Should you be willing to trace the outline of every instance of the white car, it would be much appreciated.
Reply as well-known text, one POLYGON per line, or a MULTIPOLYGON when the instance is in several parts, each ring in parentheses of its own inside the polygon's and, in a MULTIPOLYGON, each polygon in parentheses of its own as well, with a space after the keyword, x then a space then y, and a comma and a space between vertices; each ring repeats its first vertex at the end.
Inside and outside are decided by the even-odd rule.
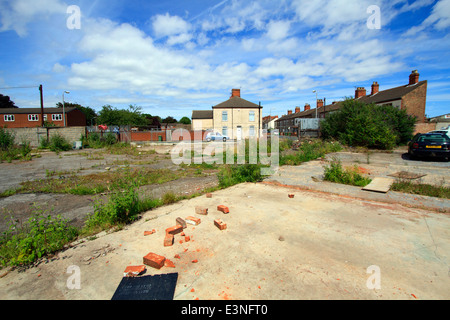
POLYGON ((212 141, 226 141, 230 139, 230 137, 226 136, 223 135, 217 132, 216 133, 212 132, 211 132, 207 134, 205 139, 209 142, 212 141))
POLYGON ((439 130, 434 130, 427 133, 443 133, 450 137, 450 126, 445 127, 447 128, 442 128, 439 130))

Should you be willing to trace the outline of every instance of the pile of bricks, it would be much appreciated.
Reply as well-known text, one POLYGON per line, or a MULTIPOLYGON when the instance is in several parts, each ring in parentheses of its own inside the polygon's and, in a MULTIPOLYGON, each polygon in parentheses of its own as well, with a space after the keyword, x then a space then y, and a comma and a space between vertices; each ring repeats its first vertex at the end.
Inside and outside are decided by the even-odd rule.
MULTIPOLYGON (((201 219, 194 216, 188 216, 184 219, 180 217, 176 218, 175 225, 166 229, 163 245, 167 247, 173 246, 175 242, 175 236, 179 235, 187 242, 191 241, 191 236, 187 236, 184 232, 188 224, 195 226, 197 226, 201 223, 201 219)), ((160 269, 163 267, 170 267, 175 268, 175 264, 165 257, 152 252, 143 257, 143 265, 134 266, 130 266, 125 269, 124 274, 125 277, 132 277, 140 275, 146 271, 146 266, 149 266, 153 268, 160 269)), ((220 219, 215 219, 214 224, 220 231, 227 229, 227 224, 220 219)), ((208 208, 199 206, 195 207, 195 214, 206 216, 208 214, 208 208)), ((216 210, 228 215, 230 212, 229 208, 224 205, 218 205, 216 210)), ((144 231, 144 237, 155 233, 155 228, 151 231, 144 231)), ((206 194, 207 198, 211 198, 213 194, 206 194)), ((179 259, 181 257, 177 254, 175 258, 179 259)), ((192 263, 198 262, 197 260, 193 260, 192 263)), ((180 239, 180 243, 184 242, 180 239)))

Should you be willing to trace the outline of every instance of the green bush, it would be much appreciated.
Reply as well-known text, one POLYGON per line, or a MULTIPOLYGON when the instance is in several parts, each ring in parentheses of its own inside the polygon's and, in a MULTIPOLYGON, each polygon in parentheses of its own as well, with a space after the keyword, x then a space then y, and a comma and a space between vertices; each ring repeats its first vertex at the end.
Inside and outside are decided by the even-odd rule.
POLYGON ((347 99, 339 110, 333 113, 329 114, 321 124, 321 133, 323 138, 328 139, 336 139, 345 145, 354 146, 360 146, 370 148, 391 150, 396 146, 400 144, 405 144, 411 139, 414 128, 416 122, 416 118, 407 114, 405 110, 400 110, 392 106, 388 105, 379 106, 374 104, 365 104, 359 101, 352 99, 347 99))
POLYGON ((358 173, 356 165, 353 170, 351 169, 344 169, 340 161, 334 158, 330 163, 330 165, 325 167, 324 176, 324 180, 327 181, 338 183, 364 187, 370 183, 372 179, 364 177, 358 173))
POLYGON ((69 226, 66 220, 62 219, 60 216, 54 217, 47 215, 45 211, 35 206, 34 213, 25 224, 21 226, 17 221, 9 225, 9 229, 0 237, 0 263, 4 266, 10 265, 14 266, 30 264, 45 255, 50 254, 62 249, 68 243, 72 241, 78 236, 77 228, 69 226))
POLYGON ((0 147, 2 151, 6 151, 10 149, 14 146, 14 142, 15 138, 14 135, 5 129, 4 128, 0 128, 0 147))
POLYGON ((72 147, 67 141, 65 138, 58 134, 54 135, 50 138, 49 145, 50 150, 55 152, 66 151, 67 151, 73 148, 72 147))
POLYGON ((281 155, 279 163, 281 165, 296 165, 323 157, 328 153, 335 152, 342 150, 342 146, 336 142, 330 142, 319 140, 313 142, 303 142, 300 146, 298 151, 292 154, 281 155))

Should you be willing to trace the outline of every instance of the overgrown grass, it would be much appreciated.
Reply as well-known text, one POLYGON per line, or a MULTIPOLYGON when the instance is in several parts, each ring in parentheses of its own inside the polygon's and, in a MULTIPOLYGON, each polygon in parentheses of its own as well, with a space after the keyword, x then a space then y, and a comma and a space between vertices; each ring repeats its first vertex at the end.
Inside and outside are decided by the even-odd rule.
POLYGON ((396 191, 400 192, 413 194, 434 197, 441 198, 450 199, 450 188, 443 186, 443 184, 437 186, 428 184, 420 183, 416 183, 409 180, 399 179, 392 184, 391 189, 392 191, 396 191))
POLYGON ((6 161, 10 163, 14 160, 18 160, 27 161, 31 160, 31 151, 30 142, 26 141, 27 140, 22 140, 20 144, 16 146, 14 134, 10 132, 3 128, 0 128, 0 162, 6 161))
POLYGON ((0 236, 0 266, 9 266, 27 265, 48 254, 50 254, 62 249, 68 243, 74 240, 78 235, 78 230, 74 227, 70 226, 67 222, 59 216, 55 217, 51 217, 47 211, 35 206, 33 215, 23 225, 18 221, 10 221, 8 230, 0 236))
POLYGON ((218 174, 219 186, 222 188, 224 188, 245 182, 255 182, 262 181, 263 178, 261 174, 261 165, 255 164, 246 164, 242 165, 225 165, 221 167, 218 174))
MULTIPOLYGON (((285 154, 281 153, 279 163, 280 161, 280 165, 296 165, 323 157, 328 153, 337 152, 342 150, 342 146, 336 142, 331 142, 319 140, 315 140, 317 141, 312 141, 301 143, 298 151, 291 153, 285 154)), ((281 149, 281 141, 280 143, 280 151, 281 149)))
POLYGON ((356 165, 352 168, 343 168, 341 163, 338 159, 334 159, 330 162, 329 166, 325 166, 324 175, 324 180, 332 182, 350 185, 363 187, 367 185, 371 182, 371 179, 363 176, 359 174, 358 169, 356 165))

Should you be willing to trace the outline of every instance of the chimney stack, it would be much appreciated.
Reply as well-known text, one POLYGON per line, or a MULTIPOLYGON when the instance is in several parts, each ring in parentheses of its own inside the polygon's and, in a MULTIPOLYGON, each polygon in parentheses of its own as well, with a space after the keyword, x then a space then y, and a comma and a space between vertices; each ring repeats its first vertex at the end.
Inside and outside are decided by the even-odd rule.
POLYGON ((240 97, 240 89, 232 89, 232 94, 230 98, 236 97, 240 97))
POLYGON ((317 108, 319 108, 323 107, 324 103, 323 99, 318 99, 317 102, 317 108))
POLYGON ((379 92, 379 85, 376 81, 374 82, 373 83, 371 89, 371 95, 373 95, 379 92))
POLYGON ((366 89, 363 87, 358 87, 355 92, 355 99, 357 99, 366 95, 366 89))
POLYGON ((292 110, 288 110, 288 115, 291 115, 292 114, 292 110))
POLYGON ((295 113, 299 113, 300 111, 300 107, 296 107, 295 109, 295 113))
POLYGON ((305 108, 304 111, 307 111, 311 109, 310 105, 309 104, 305 104, 305 108))
POLYGON ((417 84, 419 81, 419 74, 417 70, 413 70, 409 77, 409 85, 417 84))

